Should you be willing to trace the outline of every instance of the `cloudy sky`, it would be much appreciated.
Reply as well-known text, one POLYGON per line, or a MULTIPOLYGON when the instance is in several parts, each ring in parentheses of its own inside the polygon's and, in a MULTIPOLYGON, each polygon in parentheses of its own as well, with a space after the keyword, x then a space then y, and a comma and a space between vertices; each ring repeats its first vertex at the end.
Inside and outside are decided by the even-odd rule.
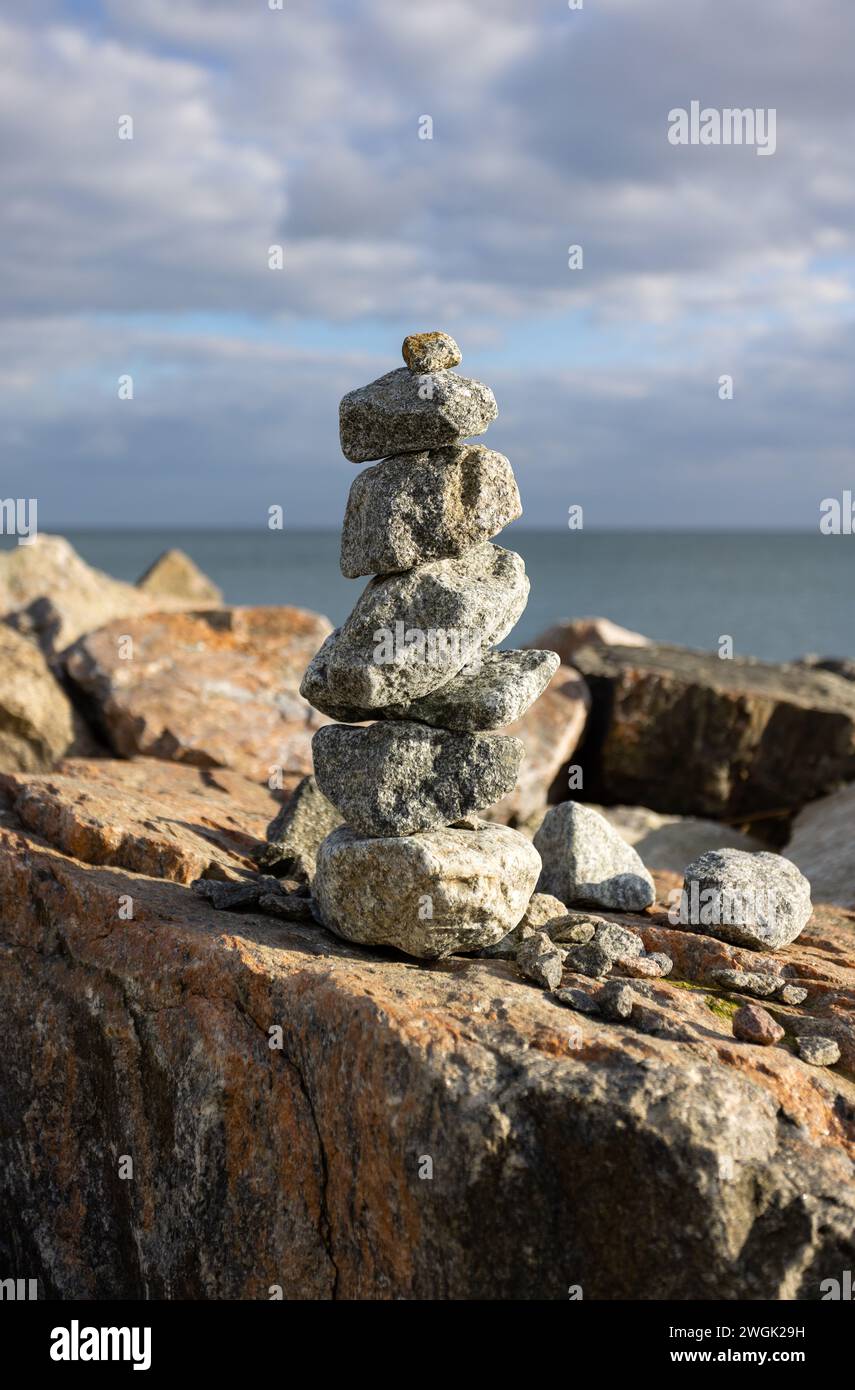
POLYGON ((269 505, 281 504, 291 525, 338 526, 353 470, 337 449, 337 401, 344 392, 398 365, 404 333, 442 327, 459 340, 466 370, 494 387, 501 411, 488 442, 508 454, 518 472, 529 524, 563 525, 569 505, 582 503, 587 526, 817 526, 820 500, 853 485, 853 268, 855 264, 855 100, 852 81, 853 0, 591 0, 576 11, 563 0, 285 0, 281 10, 248 0, 0 0, 0 147, 4 163, 0 220, 0 496, 38 496, 40 527, 263 525, 269 505), (703 106, 776 108, 776 152, 763 158, 752 147, 674 146, 666 139, 670 109, 703 106), (569 245, 583 246, 584 269, 568 269, 569 245), (269 246, 284 246, 284 269, 268 268, 269 246), (134 400, 119 400, 118 378, 133 376, 134 400), (733 376, 733 400, 718 399, 721 375, 733 376), (133 117, 133 140, 118 139, 122 116, 133 117), (433 140, 419 139, 420 117, 432 117, 433 140))

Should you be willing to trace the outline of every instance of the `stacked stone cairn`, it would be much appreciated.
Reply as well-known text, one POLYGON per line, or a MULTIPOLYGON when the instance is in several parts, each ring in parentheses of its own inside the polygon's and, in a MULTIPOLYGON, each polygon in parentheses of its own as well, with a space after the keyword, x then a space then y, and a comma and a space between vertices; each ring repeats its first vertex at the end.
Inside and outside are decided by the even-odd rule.
POLYGON ((524 749, 519 739, 493 732, 515 721, 540 696, 560 663, 553 651, 496 649, 524 612, 529 586, 521 557, 490 540, 522 513, 518 488, 508 460, 497 452, 463 441, 484 433, 498 411, 490 388, 451 370, 462 360, 456 342, 443 332, 410 335, 403 344, 404 366, 345 396, 340 405, 340 447, 353 463, 383 460, 357 475, 349 494, 341 542, 341 570, 348 579, 372 575, 346 622, 325 640, 306 671, 300 691, 313 706, 339 722, 322 727, 312 739, 317 786, 345 820, 319 846, 313 889, 316 911, 324 925, 351 942, 395 947, 421 959, 477 950, 498 942, 521 921, 541 871, 540 855, 523 834, 473 815, 513 791, 524 749))

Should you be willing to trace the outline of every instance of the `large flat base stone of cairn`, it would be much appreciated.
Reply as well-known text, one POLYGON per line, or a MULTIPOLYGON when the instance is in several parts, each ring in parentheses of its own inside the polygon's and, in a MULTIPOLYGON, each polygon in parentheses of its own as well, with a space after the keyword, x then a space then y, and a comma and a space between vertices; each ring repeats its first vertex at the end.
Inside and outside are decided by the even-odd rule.
POLYGON ((325 661, 319 653, 304 684, 304 695, 315 708, 341 722, 360 723, 380 718, 391 720, 409 720, 451 730, 469 732, 494 730, 516 722, 545 690, 558 665, 558 656, 553 652, 518 650, 497 650, 486 653, 478 664, 459 673, 437 690, 412 701, 389 705, 378 711, 340 703, 330 698, 325 678, 325 661))
POLYGON ((459 555, 474 545, 484 543, 522 514, 520 496, 510 464, 503 454, 475 445, 406 454, 389 458, 359 474, 350 490, 341 538, 341 572, 348 578, 407 570, 422 562, 459 555))
POLYGON ((378 722, 365 729, 331 724, 319 731, 313 746, 316 780, 324 796, 340 811, 347 825, 367 835, 405 836, 437 826, 446 825, 495 802, 514 786, 524 750, 521 741, 500 735, 456 733, 408 722, 378 722))
POLYGON ((323 842, 318 853, 314 897, 320 920, 340 937, 365 945, 391 946, 418 958, 435 959, 456 952, 472 952, 501 940, 522 918, 540 872, 540 857, 526 837, 508 828, 479 822, 474 829, 441 828, 406 837, 370 838, 342 826, 323 842))
POLYGON ((367 585, 346 622, 327 639, 311 661, 301 684, 301 692, 310 703, 321 692, 338 706, 376 712, 388 705, 406 703, 442 687, 464 668, 482 660, 482 651, 505 638, 524 610, 530 588, 521 556, 486 542, 457 558, 428 562, 405 573, 375 578, 367 585))
POLYGON ((359 463, 403 453, 443 447, 483 433, 498 414, 495 398, 489 387, 473 379, 463 377, 450 370, 435 371, 429 375, 416 375, 405 367, 391 371, 372 382, 345 395, 340 404, 340 439, 342 451, 349 460, 359 463))
POLYGON ((570 801, 551 807, 533 841, 543 859, 543 868, 537 891, 554 895, 567 905, 580 904, 599 906, 619 911, 639 911, 651 905, 656 897, 653 880, 637 853, 602 816, 588 806, 570 801))

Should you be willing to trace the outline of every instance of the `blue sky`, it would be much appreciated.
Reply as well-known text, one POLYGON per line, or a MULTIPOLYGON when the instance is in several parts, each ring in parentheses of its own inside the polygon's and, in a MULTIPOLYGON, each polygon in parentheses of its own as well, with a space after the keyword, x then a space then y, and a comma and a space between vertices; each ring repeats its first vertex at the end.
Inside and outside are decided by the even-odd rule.
POLYGON ((436 0, 425 6, 386 0, 287 0, 281 13, 262 0, 48 0, 27 6, 0 0, 0 117, 4 196, 0 210, 0 496, 38 495, 41 527, 263 525, 271 503, 284 504, 289 525, 338 526, 353 472, 336 445, 339 396, 399 364, 404 333, 443 327, 461 343, 464 371, 490 382, 501 411, 485 442, 507 453, 517 470, 529 525, 563 525, 568 505, 582 503, 588 526, 817 527, 820 500, 853 485, 853 268, 855 264, 855 112, 851 76, 855 13, 850 0, 586 0, 580 12, 552 0, 436 0), (666 140, 668 111, 691 103, 777 109, 777 151, 762 159, 752 147, 675 147, 666 140), (267 268, 269 245, 284 246, 285 269, 267 268), (568 245, 583 245, 584 269, 568 270, 568 245), (118 377, 133 375, 134 400, 118 400, 118 377), (118 140, 119 116, 133 116, 134 140, 118 140), (733 376, 734 400, 719 400, 720 375, 733 376), (433 119, 434 139, 419 140, 419 118, 433 119))

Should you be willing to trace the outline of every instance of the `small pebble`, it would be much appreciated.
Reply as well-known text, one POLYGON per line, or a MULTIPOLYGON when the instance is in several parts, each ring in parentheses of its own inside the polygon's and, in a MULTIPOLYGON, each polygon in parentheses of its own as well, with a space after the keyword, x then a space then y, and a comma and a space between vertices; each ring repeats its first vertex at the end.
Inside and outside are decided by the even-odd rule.
POLYGON ((516 957, 517 968, 525 978, 544 988, 555 989, 561 981, 565 953, 555 946, 545 932, 537 932, 522 942, 516 957))
POLYGON ((785 1036, 785 1031, 766 1010, 754 1004, 746 1004, 739 1008, 733 1016, 733 1035, 738 1039, 758 1045, 771 1045, 780 1041, 785 1036))
POLYGON ((249 912, 257 909, 262 888, 259 881, 239 882, 205 879, 197 879, 191 885, 193 893, 210 902, 213 907, 218 910, 242 912, 249 912))
POLYGON ((534 930, 548 930, 549 924, 556 920, 563 920, 567 915, 567 910, 564 904, 552 895, 536 892, 531 897, 521 924, 534 930))
POLYGON ((596 929, 596 919, 591 919, 584 914, 574 913, 566 913, 559 917, 553 917, 548 923, 545 928, 553 941, 564 943, 586 944, 592 940, 596 929))
POLYGON ((777 991, 781 984, 780 977, 768 973, 743 971, 735 969, 718 969, 712 972, 712 980, 723 988, 760 997, 769 997, 777 991))
POLYGON ((412 373, 423 374, 453 368, 461 362, 462 354, 455 340, 448 334, 438 331, 408 335, 404 340, 402 347, 402 357, 412 373))
POLYGON ((658 978, 668 973, 672 967, 672 961, 668 957, 661 954, 657 956, 643 954, 639 956, 621 957, 614 961, 614 968, 622 974, 635 978, 658 978))
POLYGON ((808 990, 804 987, 788 984, 779 989, 776 997, 782 1002, 792 1005, 797 1005, 803 1003, 806 999, 808 995, 808 990))
POLYGON ((581 1013, 590 1015, 599 1013, 599 1007, 596 1000, 582 990, 573 988, 564 988, 555 991, 554 996, 555 1000, 563 1005, 581 1013))
POLYGON ((609 955, 612 960, 638 956, 643 952, 643 942, 637 934, 629 929, 605 920, 596 928, 593 940, 595 945, 609 955))
POLYGON ((618 979, 607 982, 597 993, 596 1000, 602 1014, 612 1021, 623 1021, 631 1016, 634 1000, 633 991, 631 987, 618 979))
POLYGON ((799 1057, 808 1064, 816 1066, 832 1066, 840 1060, 840 1049, 838 1043, 833 1039, 820 1036, 802 1036, 797 1039, 797 1049, 799 1057))
POLYGON ((568 969, 593 978, 604 978, 608 973, 612 964, 612 957, 593 942, 583 945, 571 946, 567 954, 567 965, 568 969))

